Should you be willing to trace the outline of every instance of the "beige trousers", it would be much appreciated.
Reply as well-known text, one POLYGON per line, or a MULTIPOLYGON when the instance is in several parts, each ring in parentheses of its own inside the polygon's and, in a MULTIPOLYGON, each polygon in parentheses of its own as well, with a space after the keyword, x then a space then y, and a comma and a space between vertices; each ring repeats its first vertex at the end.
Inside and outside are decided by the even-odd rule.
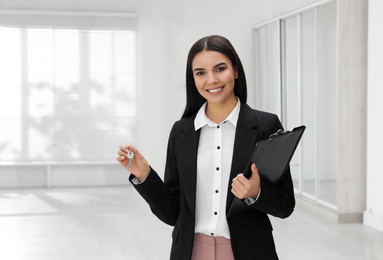
POLYGON ((222 237, 213 237, 197 233, 196 233, 194 237, 194 243, 192 256, 191 260, 234 260, 233 252, 232 251, 230 239, 222 237))

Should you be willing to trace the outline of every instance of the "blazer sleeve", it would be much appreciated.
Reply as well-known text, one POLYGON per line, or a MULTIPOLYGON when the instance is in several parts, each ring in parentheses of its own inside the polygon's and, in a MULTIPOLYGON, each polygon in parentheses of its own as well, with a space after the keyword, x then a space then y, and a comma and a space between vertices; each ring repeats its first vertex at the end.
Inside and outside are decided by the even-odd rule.
MULTIPOLYGON (((289 166, 282 180, 277 184, 272 184, 265 181, 261 180, 261 192, 256 202, 250 206, 259 211, 281 218, 285 218, 291 215, 294 209, 295 205, 295 201, 293 185, 289 166)), ((283 128, 277 116, 273 114, 272 120, 267 120, 269 121, 264 127, 260 138, 266 137, 280 129, 284 129, 283 128)))
MULTIPOLYGON (((168 143, 165 173, 166 185, 164 182, 159 176, 156 171, 151 168, 150 174, 144 182, 138 185, 132 184, 149 205, 153 213, 162 221, 167 224, 174 226, 178 217, 180 207, 179 204, 179 184, 178 171, 176 165, 176 148, 175 144, 176 132, 176 122, 171 131, 168 143)), ((135 175, 130 175, 129 179, 131 183, 135 175)))

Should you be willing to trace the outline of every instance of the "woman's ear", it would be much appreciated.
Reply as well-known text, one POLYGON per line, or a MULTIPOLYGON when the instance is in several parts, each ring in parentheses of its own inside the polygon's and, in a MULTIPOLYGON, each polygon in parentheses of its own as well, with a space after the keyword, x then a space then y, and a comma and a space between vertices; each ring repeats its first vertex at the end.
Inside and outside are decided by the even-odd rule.
POLYGON ((238 71, 237 66, 234 66, 233 70, 234 68, 234 73, 235 79, 238 79, 238 71))

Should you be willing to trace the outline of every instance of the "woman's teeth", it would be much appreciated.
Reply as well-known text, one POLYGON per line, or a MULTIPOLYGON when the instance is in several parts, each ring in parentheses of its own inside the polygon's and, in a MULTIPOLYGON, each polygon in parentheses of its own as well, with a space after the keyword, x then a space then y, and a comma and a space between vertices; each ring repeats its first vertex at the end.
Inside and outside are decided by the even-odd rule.
POLYGON ((222 88, 223 87, 209 90, 207 90, 211 93, 215 93, 221 90, 222 88))

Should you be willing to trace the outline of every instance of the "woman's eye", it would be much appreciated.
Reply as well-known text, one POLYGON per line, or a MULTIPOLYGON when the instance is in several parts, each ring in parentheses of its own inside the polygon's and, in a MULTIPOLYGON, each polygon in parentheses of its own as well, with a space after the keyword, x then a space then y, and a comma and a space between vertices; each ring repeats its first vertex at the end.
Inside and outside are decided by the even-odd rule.
POLYGON ((198 73, 197 71, 195 75, 198 76, 204 75, 204 72, 200 71, 198 73))
POLYGON ((223 67, 218 67, 216 70, 218 72, 223 71, 227 68, 223 67))

